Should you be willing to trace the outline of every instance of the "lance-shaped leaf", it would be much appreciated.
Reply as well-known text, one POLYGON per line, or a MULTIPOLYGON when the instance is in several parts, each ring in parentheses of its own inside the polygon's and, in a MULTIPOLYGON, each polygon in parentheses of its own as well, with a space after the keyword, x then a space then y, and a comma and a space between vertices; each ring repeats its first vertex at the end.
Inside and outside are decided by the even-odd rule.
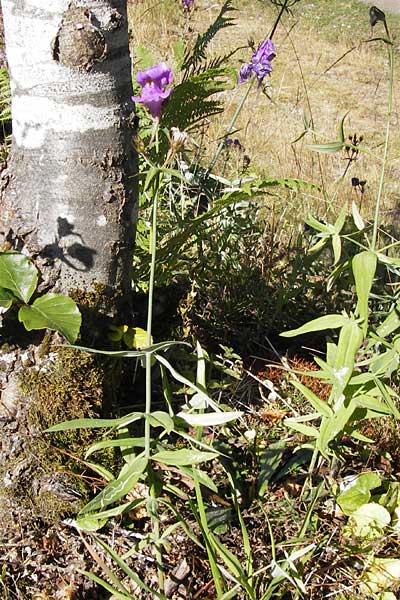
POLYGON ((80 515, 99 510, 117 501, 128 494, 137 482, 147 466, 149 460, 140 454, 134 461, 125 465, 117 478, 110 483, 91 501, 80 511, 80 515))
POLYGON ((63 335, 70 343, 74 342, 78 336, 81 324, 81 314, 75 302, 70 298, 60 294, 48 293, 41 297, 36 299, 32 305, 25 305, 20 308, 18 317, 28 331, 34 330, 45 329, 45 328, 57 331, 63 335))
POLYGON ((19 299, 27 303, 36 289, 38 277, 38 271, 29 259, 24 255, 16 253, 0 253, 0 287, 8 289, 19 299))
POLYGON ((202 463, 206 461, 211 460, 217 457, 219 453, 211 452, 205 452, 197 450, 187 449, 181 449, 177 450, 163 450, 153 455, 152 460, 168 465, 175 466, 190 466, 202 463))
POLYGON ((367 251, 363 251, 354 256, 352 260, 352 268, 355 280, 357 296, 357 312, 363 321, 362 326, 364 335, 366 335, 368 326, 368 303, 373 281, 375 275, 377 264, 377 257, 373 252, 367 251))
POLYGON ((280 336, 285 337, 293 337, 307 333, 321 331, 329 329, 335 329, 344 326, 347 321, 348 323, 348 318, 346 315, 336 314, 330 314, 313 320, 298 328, 297 329, 281 333, 280 336))

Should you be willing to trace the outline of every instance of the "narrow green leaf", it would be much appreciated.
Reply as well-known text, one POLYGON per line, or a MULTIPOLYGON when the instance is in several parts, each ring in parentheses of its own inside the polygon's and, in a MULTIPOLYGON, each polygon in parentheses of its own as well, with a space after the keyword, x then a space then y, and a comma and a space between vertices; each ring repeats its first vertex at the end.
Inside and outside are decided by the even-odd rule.
POLYGON ((70 343, 74 342, 78 336, 81 324, 81 314, 74 300, 64 295, 52 293, 48 293, 36 299, 32 305, 25 305, 20 308, 18 315, 19 320, 23 323, 25 328, 29 331, 43 329, 49 329, 57 331, 63 335, 70 343))
POLYGON ((174 422, 171 416, 167 412, 161 411, 156 411, 152 413, 144 415, 144 418, 149 421, 150 425, 153 427, 163 427, 168 434, 174 429, 174 422))
POLYGON ((225 424, 239 418, 243 415, 243 412, 238 411, 234 411, 217 413, 204 413, 200 414, 196 413, 189 413, 182 411, 175 416, 182 418, 190 425, 194 427, 205 426, 203 427, 211 426, 209 427, 225 424))
POLYGON ((340 235, 336 234, 335 233, 332 237, 332 245, 334 256, 334 262, 335 266, 340 260, 341 256, 341 240, 340 235))
POLYGON ((211 452, 203 452, 198 450, 184 449, 177 450, 164 450, 155 454, 151 457, 154 461, 173 466, 190 466, 211 460, 217 457, 219 453, 211 452))
POLYGON ((57 424, 45 430, 47 432, 53 432, 71 430, 83 428, 116 428, 125 426, 143 417, 143 413, 139 412, 134 412, 119 418, 111 419, 92 418, 75 419, 57 424))
POLYGON ((334 389, 335 397, 338 397, 343 391, 352 375, 356 354, 360 347, 364 337, 362 331, 355 321, 348 319, 342 328, 340 332, 333 371, 334 379, 334 389))
POLYGON ((140 454, 136 459, 122 468, 118 478, 114 480, 110 483, 92 500, 80 511, 80 515, 99 510, 103 510, 107 506, 117 501, 128 494, 137 482, 146 468, 148 463, 148 459, 140 454))
POLYGON ((304 146, 309 150, 325 154, 334 153, 341 151, 344 145, 342 141, 336 141, 323 144, 308 144, 304 146))
POLYGON ((145 444, 145 437, 139 438, 124 438, 109 440, 105 440, 94 444, 88 448, 85 454, 85 459, 94 453, 103 449, 111 448, 115 447, 120 448, 137 448, 135 447, 143 448, 145 444))
POLYGON ((352 214, 354 222, 358 230, 361 231, 365 229, 365 224, 362 218, 358 208, 355 202, 353 200, 352 205, 352 214))
POLYGON ((32 263, 29 258, 21 254, 12 253, 0 253, 0 287, 8 289, 18 298, 24 302, 28 302, 36 288, 38 277, 38 271, 32 263))
POLYGON ((319 437, 319 430, 314 427, 310 426, 296 420, 296 418, 290 418, 284 420, 284 425, 308 437, 317 438, 319 437))
POLYGON ((385 338, 395 331, 400 327, 400 306, 398 303, 389 313, 386 318, 381 325, 377 328, 376 332, 379 337, 385 338))
POLYGON ((139 350, 116 351, 112 351, 100 350, 92 348, 74 345, 72 347, 85 352, 110 356, 116 358, 136 358, 143 357, 147 354, 152 354, 156 352, 166 350, 173 346, 178 345, 190 345, 185 342, 173 341, 164 341, 139 350))
POLYGON ((329 314, 310 321, 304 325, 294 330, 286 332, 280 334, 281 337, 293 337, 304 334, 312 332, 321 331, 328 329, 335 329, 344 326, 349 320, 347 316, 339 314, 329 314))
POLYGON ((369 296, 371 291, 372 285, 376 270, 377 264, 377 259, 376 254, 370 251, 364 251, 355 255, 352 260, 352 268, 355 281, 357 296, 357 314, 362 318, 362 326, 364 335, 366 335, 368 327, 368 316, 369 312, 368 308, 369 296))
POLYGON ((328 405, 327 403, 322 400, 317 396, 308 388, 301 383, 295 380, 291 381, 292 385, 298 389, 310 403, 317 412, 326 417, 329 418, 333 415, 333 411, 328 405))

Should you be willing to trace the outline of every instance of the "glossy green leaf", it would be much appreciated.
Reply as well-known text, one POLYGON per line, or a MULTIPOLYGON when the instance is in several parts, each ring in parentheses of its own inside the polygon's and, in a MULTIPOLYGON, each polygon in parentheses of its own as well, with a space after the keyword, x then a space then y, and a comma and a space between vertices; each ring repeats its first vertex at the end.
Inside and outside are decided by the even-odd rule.
POLYGON ((349 320, 347 316, 339 314, 329 314, 310 321, 304 325, 294 330, 284 332, 279 335, 282 337, 293 337, 304 334, 314 332, 321 331, 329 329, 335 329, 344 326, 349 320))
POLYGON ((355 255, 352 260, 352 268, 355 281, 357 296, 357 314, 362 318, 362 326, 364 335, 366 335, 368 327, 368 316, 369 312, 368 308, 369 296, 371 291, 372 285, 376 270, 377 264, 377 258, 374 252, 364 251, 355 255))
POLYGON ((57 331, 63 335, 70 343, 74 342, 78 336, 81 324, 81 314, 74 300, 64 295, 52 293, 48 293, 35 300, 32 305, 25 305, 20 308, 18 315, 19 320, 23 323, 25 328, 29 331, 43 329, 49 329, 57 331))
POLYGON ((343 491, 337 496, 337 502, 344 513, 349 516, 364 504, 368 503, 371 497, 370 490, 377 488, 381 485, 381 479, 376 473, 370 472, 366 472, 355 477, 349 478, 345 484, 343 491))
POLYGON ((153 455, 152 456, 152 460, 171 466, 190 466, 211 460, 217 457, 219 453, 211 452, 205 452, 197 450, 187 449, 181 449, 177 450, 163 450, 153 455))
POLYGON ((0 307, 3 309, 9 309, 11 306, 15 298, 11 292, 4 288, 0 288, 0 307))
POLYGON ((38 279, 38 271, 29 259, 29 258, 21 254, 15 253, 0 253, 0 287, 10 290, 15 296, 24 302, 28 302, 36 288, 38 279))

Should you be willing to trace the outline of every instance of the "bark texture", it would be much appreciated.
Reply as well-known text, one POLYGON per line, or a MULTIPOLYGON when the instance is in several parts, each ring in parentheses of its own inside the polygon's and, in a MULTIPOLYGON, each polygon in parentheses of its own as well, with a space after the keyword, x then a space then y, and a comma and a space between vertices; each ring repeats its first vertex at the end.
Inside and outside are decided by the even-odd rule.
POLYGON ((42 289, 53 287, 65 292, 78 288, 91 291, 98 282, 113 291, 119 289, 129 291, 136 205, 134 178, 136 162, 132 144, 131 117, 133 109, 131 98, 131 67, 128 48, 128 33, 125 0, 1 0, 4 19, 7 56, 10 70, 12 93, 13 139, 10 161, 2 176, 0 230, 3 245, 27 252, 36 260, 44 278, 42 289))

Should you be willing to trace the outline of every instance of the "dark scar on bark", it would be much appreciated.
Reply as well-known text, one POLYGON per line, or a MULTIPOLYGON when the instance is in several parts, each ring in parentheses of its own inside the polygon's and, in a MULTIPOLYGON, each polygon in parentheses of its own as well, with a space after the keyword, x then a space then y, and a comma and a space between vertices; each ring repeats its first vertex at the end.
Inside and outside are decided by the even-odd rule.
POLYGON ((52 43, 52 54, 55 61, 67 67, 87 71, 91 71, 96 62, 101 62, 106 56, 107 52, 107 48, 104 36, 101 30, 94 24, 94 20, 90 11, 86 8, 77 6, 73 0, 69 5, 63 16, 58 32, 52 43))

